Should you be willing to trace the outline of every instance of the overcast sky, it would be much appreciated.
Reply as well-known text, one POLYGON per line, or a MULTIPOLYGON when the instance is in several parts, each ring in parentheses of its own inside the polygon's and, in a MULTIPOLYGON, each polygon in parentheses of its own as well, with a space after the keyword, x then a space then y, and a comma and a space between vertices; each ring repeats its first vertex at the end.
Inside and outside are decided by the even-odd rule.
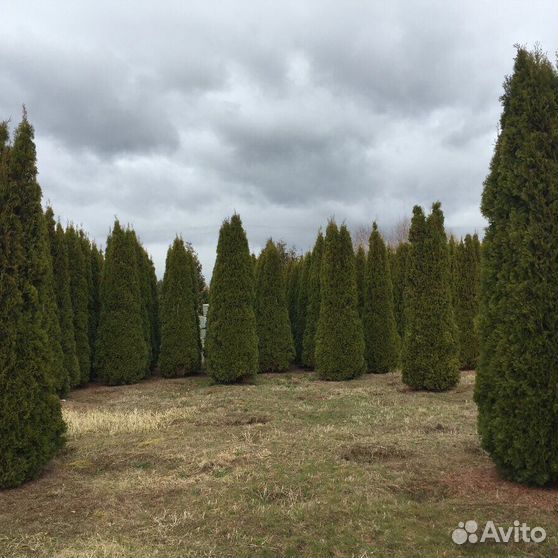
POLYGON ((102 244, 116 215, 134 226, 162 276, 166 250, 177 232, 194 244, 209 279, 214 260, 220 222, 236 210, 243 220, 252 250, 258 252, 270 235, 306 250, 331 215, 354 229, 375 219, 386 233, 418 203, 427 206, 440 199, 450 228, 458 234, 484 229, 478 205, 496 134, 504 75, 511 73, 516 42, 532 47, 536 42, 555 60, 558 13, 557 0, 353 0, 119 1, 91 0, 46 2, 3 2, 0 23, 0 116, 18 123, 24 102, 36 131, 40 182, 45 196, 64 223, 70 220, 82 225, 102 244))

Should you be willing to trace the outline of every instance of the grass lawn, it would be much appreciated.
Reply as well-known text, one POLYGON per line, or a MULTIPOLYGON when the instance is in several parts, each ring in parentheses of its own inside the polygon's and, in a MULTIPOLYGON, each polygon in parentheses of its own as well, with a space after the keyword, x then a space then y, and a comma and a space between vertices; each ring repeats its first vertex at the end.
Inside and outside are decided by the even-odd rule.
POLYGON ((73 392, 62 408, 68 425, 68 446, 39 479, 13 490, 0 491, 0 556, 312 556, 547 556, 556 554, 556 491, 526 488, 499 479, 489 458, 480 449, 476 433, 476 408, 472 400, 474 373, 463 373, 460 387, 448 393, 437 394, 408 391, 397 374, 371 375, 346 383, 319 382, 313 373, 297 372, 261 375, 254 385, 215 386, 204 376, 172 380, 152 379, 137 385, 111 388, 94 386, 73 392), (546 543, 471 544, 455 545, 450 537, 459 522, 471 519, 507 527, 516 520, 547 529, 546 543))

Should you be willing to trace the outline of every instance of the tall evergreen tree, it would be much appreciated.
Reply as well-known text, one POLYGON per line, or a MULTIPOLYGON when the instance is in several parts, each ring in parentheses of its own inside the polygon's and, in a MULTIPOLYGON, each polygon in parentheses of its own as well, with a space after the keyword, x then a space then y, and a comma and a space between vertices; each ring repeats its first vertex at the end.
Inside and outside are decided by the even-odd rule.
POLYGON ((134 245, 136 250, 136 259, 137 269, 140 291, 141 313, 142 321, 142 328, 148 355, 149 370, 155 365, 153 350, 151 314, 152 307, 151 270, 151 262, 148 254, 139 241, 135 233, 131 230, 127 232, 132 236, 131 241, 134 245))
POLYGON ((505 80, 499 133, 488 177, 485 182, 481 209, 489 224, 483 240, 479 326, 480 336, 480 359, 476 378, 475 397, 479 411, 478 426, 482 444, 505 476, 516 481, 539 485, 558 482, 558 404, 556 387, 558 378, 558 230, 557 152, 558 140, 558 76, 555 68, 540 51, 529 52, 520 47, 516 55, 513 75, 505 80))
POLYGON ((288 261, 286 268, 286 278, 287 300, 291 330, 291 334, 293 339, 295 350, 295 361, 296 359, 296 340, 297 332, 298 310, 298 293, 300 280, 301 260, 300 258, 296 258, 288 261))
POLYGON ((195 282, 196 275, 193 266, 194 262, 188 252, 182 239, 177 237, 167 252, 166 265, 161 294, 161 332, 160 367, 161 374, 166 377, 178 377, 198 372, 201 365, 201 357, 199 328, 197 318, 198 313, 197 304, 197 286, 195 282))
POLYGON ((393 253, 390 267, 392 274, 392 278, 394 305, 394 310, 399 338, 403 342, 405 327, 405 302, 404 297, 406 280, 407 266, 407 261, 409 250, 409 242, 404 242, 397 245, 393 253))
POLYGON ((157 278, 154 264, 150 257, 148 259, 148 268, 149 290, 150 292, 148 314, 149 312, 150 330, 151 358, 151 366, 153 370, 156 367, 159 360, 160 346, 160 322, 159 299, 157 284, 157 278))
POLYGON ((55 392, 56 380, 62 374, 54 367, 63 367, 52 350, 52 335, 47 314, 51 309, 45 297, 52 293, 52 269, 45 218, 41 206, 41 190, 37 180, 36 155, 33 129, 25 116, 16 131, 13 146, 8 144, 7 124, 0 126, 0 308, 0 487, 14 487, 36 476, 63 444, 65 427, 61 413, 60 401, 55 392))
POLYGON ((477 235, 472 236, 468 234, 456 247, 455 264, 454 310, 458 334, 460 366, 463 369, 475 369, 477 365, 479 348, 479 341, 475 323, 478 313, 480 282, 480 245, 477 235))
POLYGON ((96 334, 94 320, 95 320, 94 297, 95 299, 92 263, 92 245, 87 235, 83 229, 79 229, 78 233, 80 245, 83 256, 86 283, 87 285, 87 331, 89 350, 89 354, 90 370, 88 376, 88 380, 94 376, 93 372, 95 356, 95 350, 94 346, 96 334))
POLYGON ((107 385, 128 384, 136 382, 145 377, 149 366, 148 348, 144 332, 140 283, 138 269, 136 240, 129 230, 123 230, 116 219, 107 247, 101 287, 101 309, 97 340, 97 373, 100 380, 107 385))
POLYGON ((320 377, 327 380, 345 380, 353 378, 363 373, 365 368, 364 355, 364 341, 362 323, 358 315, 358 307, 355 268, 355 260, 350 233, 344 224, 340 228, 331 220, 326 231, 322 266, 321 291, 321 302, 316 343, 316 369, 320 377))
POLYGON ((91 352, 89 342, 89 292, 87 276, 88 263, 85 259, 84 253, 78 232, 72 224, 67 228, 65 237, 69 264, 70 286, 70 292, 72 303, 74 322, 74 329, 76 348, 80 371, 80 380, 78 385, 82 385, 90 381, 91 359, 91 352))
POLYGON ((210 288, 210 297, 205 347, 207 355, 206 364, 209 375, 217 382, 229 383, 237 381, 245 377, 252 377, 258 372, 258 343, 254 310, 254 272, 246 236, 239 215, 235 214, 228 220, 224 221, 220 231, 217 249, 217 255, 210 288))
POLYGON ((49 239, 49 244, 52 261, 55 295, 60 332, 60 342, 63 355, 63 365, 61 369, 61 375, 57 388, 59 395, 64 396, 68 393, 70 387, 79 384, 80 380, 79 363, 77 358, 73 320, 73 313, 71 301, 69 281, 69 269, 64 232, 60 224, 56 225, 52 208, 48 207, 45 214, 49 239))
POLYGON ((261 372, 281 372, 287 370, 294 357, 294 348, 288 312, 282 260, 278 250, 273 241, 269 240, 259 258, 256 288, 255 311, 257 330, 259 354, 259 366, 261 372))
POLYGON ((443 214, 439 201, 433 205, 431 214, 426 218, 421 207, 415 205, 409 237, 411 243, 408 264, 407 282, 405 294, 405 317, 406 325, 402 356, 403 382, 415 389, 423 389, 433 391, 443 391, 454 387, 459 381, 457 334, 451 300, 451 289, 449 275, 449 252, 447 238, 445 234, 443 214))
POLYGON ((357 290, 359 318, 360 317, 362 321, 364 317, 365 294, 367 255, 363 246, 359 243, 355 256, 355 267, 357 290))
POLYGON ((92 278, 90 299, 91 303, 89 325, 90 323, 90 339, 91 361, 92 377, 96 378, 96 347, 98 328, 100 316, 100 287, 103 265, 104 261, 102 252, 95 243, 91 243, 90 257, 91 259, 91 270, 92 278))
POLYGON ((305 327, 303 337, 303 346, 302 361, 304 366, 310 368, 315 368, 315 348, 317 327, 320 313, 321 294, 321 270, 324 242, 323 234, 319 231, 312 253, 308 279, 307 305, 305 327))
POLYGON ((369 240, 369 247, 365 281, 364 320, 365 358, 369 372, 380 373, 386 373, 396 368, 399 354, 399 340, 394 313, 392 284, 386 246, 375 222, 369 240))
POLYGON ((295 362, 302 364, 304 331, 305 333, 309 290, 309 282, 311 266, 311 254, 309 251, 304 257, 300 264, 301 266, 297 291, 298 295, 297 306, 297 314, 296 333, 294 341, 295 343, 295 362))
POLYGON ((459 244, 453 234, 451 234, 448 239, 449 271, 449 279, 452 305, 454 305, 456 297, 457 277, 457 255, 459 247, 459 244))
POLYGON ((48 334, 49 342, 49 350, 51 354, 52 362, 52 368, 54 375, 52 379, 55 390, 58 394, 66 394, 68 390, 68 380, 64 363, 64 357, 61 342, 61 334, 58 307, 55 291, 54 276, 50 244, 48 216, 42 213, 41 225, 42 231, 42 238, 46 247, 46 266, 47 264, 46 274, 41 283, 42 288, 39 294, 44 311, 45 328, 48 334))

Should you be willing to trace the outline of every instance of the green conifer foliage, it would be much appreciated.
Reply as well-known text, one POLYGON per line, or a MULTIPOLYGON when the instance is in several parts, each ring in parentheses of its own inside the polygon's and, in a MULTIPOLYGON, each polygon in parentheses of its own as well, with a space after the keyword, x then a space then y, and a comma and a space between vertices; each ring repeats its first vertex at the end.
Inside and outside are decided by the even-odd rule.
POLYGON ((365 357, 368 372, 381 373, 386 373, 396 368, 399 355, 399 339, 395 319, 393 300, 393 294, 390 271, 386 246, 383 238, 379 232, 375 222, 369 241, 368 259, 366 267, 365 286, 364 319, 365 357))
POLYGON ((40 296, 44 311, 45 328, 47 331, 49 339, 49 350, 51 354, 53 375, 52 379, 55 391, 59 394, 66 394, 68 390, 68 380, 64 364, 64 357, 61 344, 61 333, 57 301, 55 291, 54 277, 50 244, 50 239, 46 214, 41 214, 42 241, 45 243, 46 259, 46 267, 45 275, 41 284, 40 296))
POLYGON ((513 75, 505 81, 500 131, 489 174, 485 182, 481 209, 489 224, 482 245, 481 294, 479 318, 480 356, 476 379, 475 398, 479 411, 478 426, 482 444, 505 476, 516 481, 538 485, 558 482, 558 404, 556 387, 558 379, 558 234, 557 148, 558 142, 558 76, 555 68, 540 51, 529 52, 520 47, 516 56, 513 75))
POLYGON ((96 378, 96 353, 95 355, 98 328, 100 316, 100 285, 104 260, 102 252, 95 243, 91 243, 90 257, 91 261, 91 272, 92 278, 90 299, 91 303, 89 323, 90 325, 90 340, 92 377, 96 378))
POLYGON ((151 315, 152 309, 151 269, 152 265, 148 254, 141 244, 133 231, 128 231, 132 236, 131 240, 135 247, 136 251, 137 272, 139 281, 141 306, 142 328, 148 353, 149 370, 153 368, 156 362, 153 352, 152 327, 151 315))
POLYGON ((447 238, 445 234, 443 213, 439 202, 433 205, 431 214, 426 218, 421 207, 415 206, 409 235, 410 247, 405 295, 405 317, 406 325, 402 356, 402 376, 405 383, 413 388, 434 391, 443 391, 454 387, 459 381, 457 334, 451 300, 451 288, 449 278, 449 252, 447 238))
POLYGON ((69 264, 70 284, 70 292, 72 303, 74 322, 74 329, 76 349, 80 370, 80 380, 77 385, 84 385, 90 380, 91 362, 91 352, 89 342, 89 301, 88 274, 87 270, 88 264, 85 259, 82 243, 78 231, 71 224, 66 231, 66 244, 69 264))
POLYGON ((390 268, 392 273, 392 278, 394 305, 394 310, 398 334, 402 344, 404 336, 405 326, 405 301, 404 297, 406 280, 407 265, 407 261, 409 250, 409 243, 405 242, 399 244, 394 250, 390 268))
POLYGON ((94 288, 92 262, 92 245, 87 235, 84 230, 80 229, 78 233, 80 245, 82 251, 84 264, 85 276, 87 287, 87 332, 89 348, 89 353, 90 369, 88 379, 89 381, 94 375, 93 371, 95 359, 95 348, 94 346, 96 334, 94 320, 94 288))
POLYGON ((452 305, 455 305, 457 282, 457 253, 460 245, 452 233, 448 240, 449 268, 449 276, 450 286, 452 305))
POLYGON ((359 245, 355 255, 355 268, 357 289, 359 318, 360 317, 362 321, 364 316, 365 284, 367 259, 366 251, 362 245, 359 245))
POLYGON ((107 247, 101 286, 101 309, 97 340, 97 375, 103 383, 110 385, 135 383, 145 377, 149 365, 148 348, 144 332, 140 283, 138 269, 136 239, 130 230, 123 230, 116 219, 107 247))
POLYGON ((302 266, 300 258, 294 258, 289 260, 286 267, 286 277, 287 299, 292 338, 295 343, 295 361, 296 359, 296 342, 298 313, 298 292, 300 280, 300 271, 302 266))
POLYGON ((57 389, 59 395, 64 396, 68 393, 70 387, 78 384, 80 380, 79 363, 77 359, 73 320, 73 311, 71 301, 69 281, 69 269, 64 232, 60 224, 56 225, 52 208, 48 207, 45 214, 49 239, 50 250, 52 261, 55 297, 57 306, 57 313, 59 321, 61 350, 63 354, 63 364, 61 376, 57 389))
POLYGON ((253 377, 258 372, 258 343, 254 310, 254 273, 247 240, 240 217, 236 214, 224 222, 220 231, 217 249, 217 255, 211 283, 206 342, 205 343, 207 371, 214 380, 221 383, 231 383, 246 377, 253 377))
POLYGON ((477 235, 468 235, 457 245, 455 255, 455 265, 454 310, 458 334, 460 365, 461 369, 469 370, 476 369, 479 351, 479 342, 475 322, 477 318, 479 301, 480 279, 480 245, 477 235))
POLYGON ((199 371, 201 364, 201 353, 197 307, 197 293, 196 276, 193 259, 187 250, 182 239, 177 237, 167 252, 166 265, 161 294, 161 331, 160 370, 162 375, 166 377, 176 377, 188 375, 199 371))
POLYGON ((157 365, 159 359, 160 347, 160 322, 159 299, 157 284, 157 278, 154 265, 152 260, 148 257, 148 266, 149 288, 150 293, 149 300, 149 309, 148 307, 150 326, 151 362, 151 368, 154 369, 157 365))
POLYGON ((52 269, 45 218, 41 206, 41 190, 37 181, 36 155, 33 129, 25 116, 16 131, 13 145, 9 145, 6 125, 0 126, 0 275, 2 279, 0 291, 0 488, 14 487, 29 479, 36 477, 47 463, 64 443, 64 426, 59 399, 55 392, 55 378, 60 378, 60 371, 53 368, 64 364, 56 361, 51 347, 52 339, 45 313, 51 309, 44 299, 49 287, 44 283, 52 280, 52 269))
POLYGON ((297 313, 296 334, 294 339, 295 345, 295 362, 302 364, 303 347, 304 331, 305 333, 309 290, 309 282, 311 266, 311 253, 307 253, 301 262, 297 292, 298 297, 297 302, 297 313))
POLYGON ((322 267, 321 290, 321 301, 316 343, 316 369, 321 379, 330 380, 345 380, 353 378, 363 373, 365 368, 364 355, 364 341, 362 323, 358 315, 358 306, 355 267, 355 260, 350 233, 344 224, 339 228, 332 220, 326 229, 322 267))
POLYGON ((288 312, 282 260, 278 250, 273 241, 269 240, 259 258, 256 288, 255 311, 259 352, 259 366, 261 372, 281 372, 287 370, 294 357, 294 347, 288 312))
POLYGON ((321 270, 324 242, 323 234, 320 232, 315 243, 312 253, 308 279, 306 320, 303 338, 303 346, 302 361, 304 366, 310 368, 315 368, 315 343, 320 310, 321 297, 320 293, 321 285, 321 270))

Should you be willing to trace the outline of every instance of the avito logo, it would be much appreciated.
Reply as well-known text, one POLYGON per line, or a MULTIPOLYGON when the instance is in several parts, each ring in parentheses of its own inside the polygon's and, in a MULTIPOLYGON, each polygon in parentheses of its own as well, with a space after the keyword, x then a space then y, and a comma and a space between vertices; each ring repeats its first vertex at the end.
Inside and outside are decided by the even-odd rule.
POLYGON ((479 528, 478 523, 474 520, 469 520, 465 522, 459 522, 458 527, 452 533, 452 539, 455 544, 461 545, 467 543, 483 543, 488 541, 497 543, 522 542, 542 543, 546 538, 546 533, 545 529, 539 526, 531 528, 526 523, 522 523, 518 520, 514 521, 513 526, 505 527, 497 527, 493 521, 487 521, 480 535, 478 533, 479 528))

